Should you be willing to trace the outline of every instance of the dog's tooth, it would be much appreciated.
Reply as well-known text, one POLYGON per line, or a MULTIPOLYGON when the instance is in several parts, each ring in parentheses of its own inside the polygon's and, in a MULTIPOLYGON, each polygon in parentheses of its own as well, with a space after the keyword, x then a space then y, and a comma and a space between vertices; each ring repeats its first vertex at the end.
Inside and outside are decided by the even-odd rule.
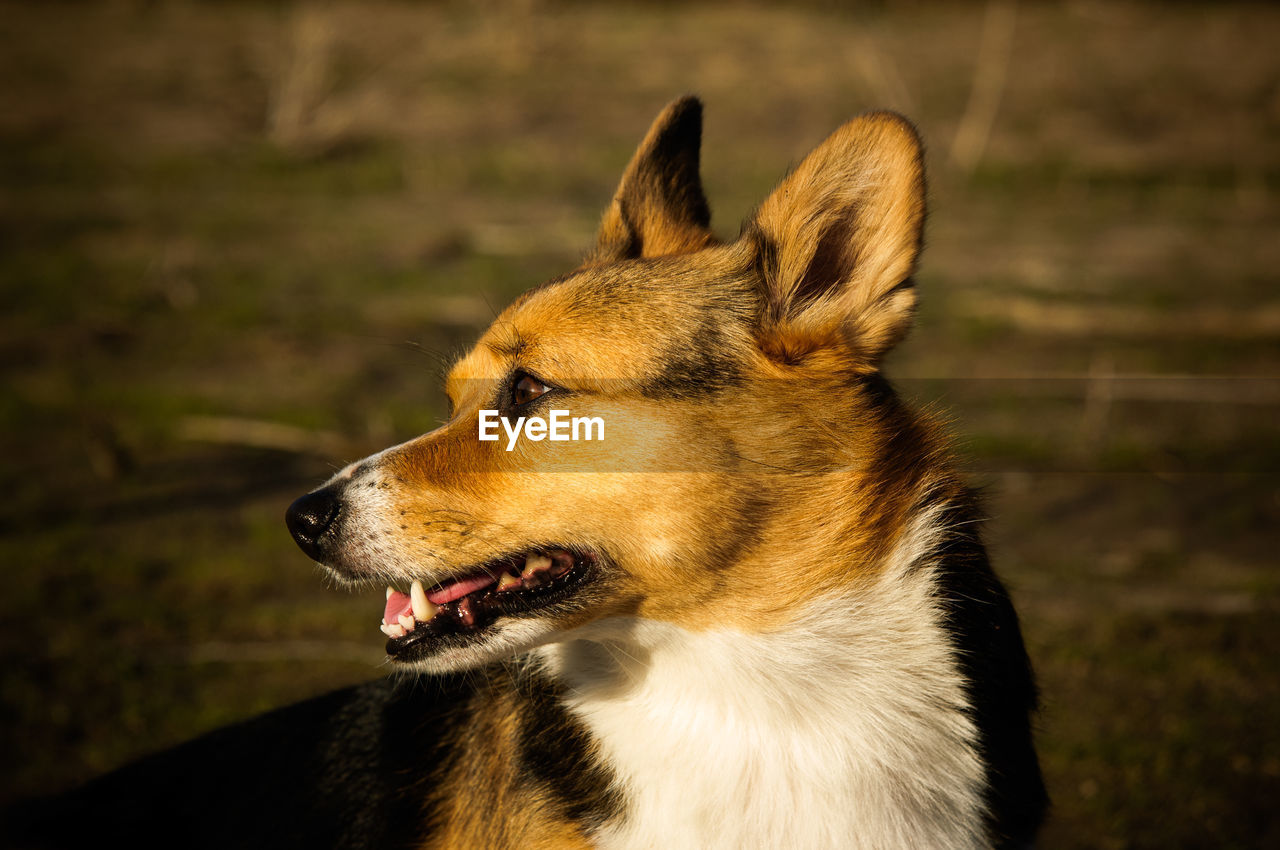
POLYGON ((414 617, 403 614, 398 617, 398 623, 406 632, 414 630, 415 625, 414 617))
POLYGON ((389 600, 392 595, 395 591, 389 584, 386 589, 386 599, 389 600))
POLYGON ((389 637, 398 638, 402 637, 407 633, 405 629, 398 624, 391 624, 386 627, 386 633, 389 637))
POLYGON ((380 629, 387 637, 395 637, 394 629, 397 628, 390 625, 386 624, 385 619, 383 623, 380 627, 380 629))
POLYGON ((528 577, 537 570, 546 569, 551 566, 551 560, 548 556, 541 554, 529 554, 526 558, 522 576, 528 577))
POLYGON ((499 592, 510 590, 519 587, 522 583, 520 579, 509 573, 505 572, 500 576, 497 588, 499 592))
POLYGON ((413 614, 418 621, 426 622, 432 619, 438 610, 437 606, 430 602, 427 597, 421 581, 415 580, 412 585, 410 594, 413 614))

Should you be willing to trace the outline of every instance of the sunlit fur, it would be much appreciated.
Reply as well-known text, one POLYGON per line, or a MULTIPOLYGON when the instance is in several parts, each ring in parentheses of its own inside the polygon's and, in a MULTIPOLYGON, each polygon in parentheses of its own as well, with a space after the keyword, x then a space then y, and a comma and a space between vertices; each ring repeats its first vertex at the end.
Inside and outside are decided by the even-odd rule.
POLYGON ((783 628, 764 632, 719 628, 694 631, 647 619, 608 619, 586 627, 544 653, 550 668, 570 686, 569 706, 583 717, 628 795, 631 816, 601 833, 599 844, 611 848, 887 848, 975 848, 986 844, 981 821, 983 770, 974 750, 975 730, 967 714, 964 690, 934 603, 931 564, 937 517, 921 514, 882 569, 860 591, 813 599, 783 628))
POLYGON ((485 667, 492 698, 467 703, 494 742, 467 750, 470 768, 450 762, 425 797, 436 831, 422 846, 514 846, 537 835, 545 847, 587 843, 610 848, 963 848, 1017 846, 1033 835, 1044 803, 1027 722, 1035 697, 1015 618, 978 542, 971 496, 952 471, 946 440, 937 426, 899 401, 878 371, 885 353, 907 333, 917 300, 913 280, 925 214, 921 147, 912 127, 898 116, 874 112, 843 125, 784 180, 731 243, 715 242, 697 174, 701 107, 685 98, 663 111, 630 165, 582 267, 525 294, 504 311, 447 377, 452 416, 439 429, 347 468, 330 483, 343 494, 342 524, 325 562, 355 580, 432 585, 498 557, 554 545, 599 555, 599 573, 570 603, 532 615, 502 618, 467 644, 414 660, 414 670, 436 674, 485 667), (551 678, 558 708, 589 735, 582 747, 611 803, 577 815, 552 800, 532 814, 482 802, 511 799, 522 777, 484 759, 521 761, 521 744, 482 713, 521 713, 518 685, 501 685, 513 669, 551 678), (556 388, 546 403, 605 420, 606 440, 574 443, 522 442, 514 449, 477 439, 477 412, 500 405, 513 376, 522 372, 556 388), (485 823, 472 822, 476 801, 484 803, 485 823))

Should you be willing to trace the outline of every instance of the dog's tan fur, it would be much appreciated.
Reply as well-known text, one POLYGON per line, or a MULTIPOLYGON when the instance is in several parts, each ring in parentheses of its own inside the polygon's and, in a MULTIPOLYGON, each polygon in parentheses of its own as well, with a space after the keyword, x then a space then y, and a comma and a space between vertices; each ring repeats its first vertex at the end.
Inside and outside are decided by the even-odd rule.
POLYGON ((323 561, 347 579, 442 583, 501 557, 554 545, 600 554, 595 575, 570 603, 533 616, 504 617, 472 638, 419 654, 411 666, 432 675, 484 667, 487 684, 464 700, 449 759, 423 794, 433 833, 420 846, 648 847, 667 816, 688 830, 669 846, 708 846, 789 836, 800 847, 938 843, 971 848, 1021 838, 1039 810, 1014 815, 983 760, 1005 744, 984 715, 1017 718, 1009 747, 1033 803, 1041 803, 1025 717, 1034 699, 1013 615, 971 529, 971 498, 953 471, 942 429, 897 401, 878 371, 885 356, 908 332, 916 305, 915 273, 925 212, 923 157, 915 129, 893 113, 868 113, 840 127, 783 180, 730 243, 714 239, 698 175, 700 105, 684 98, 661 113, 626 169, 592 250, 577 270, 528 292, 507 308, 447 376, 451 415, 442 428, 347 468, 328 486, 342 499, 341 532, 329 531, 323 561), (742 799, 714 800, 715 784, 681 795, 678 754, 633 744, 632 726, 652 720, 655 736, 678 743, 708 714, 719 713, 780 749, 734 768, 742 799), (600 417, 608 426, 604 441, 520 442, 513 448, 476 439, 479 411, 508 403, 513 380, 531 375, 576 416, 600 417), (739 659, 706 672, 745 690, 790 666, 830 677, 824 708, 808 718, 804 699, 777 682, 763 703, 710 692, 688 718, 651 716, 648 706, 701 653, 739 659), (582 737, 572 771, 586 777, 571 793, 523 781, 529 715, 568 711, 564 734, 582 737), (1013 682, 1007 706, 967 676, 987 673, 963 640, 1008 640, 994 665, 1013 682), (809 749, 808 722, 833 728, 831 765, 800 770, 786 744, 809 749), (970 627, 938 600, 965 597, 969 570, 992 601, 970 627), (784 806, 763 797, 738 819, 719 820, 767 789, 796 799, 784 806), (561 689, 534 697, 520 682, 549 673, 561 689), (573 815, 565 796, 595 795, 597 815, 573 815), (752 674, 754 646, 773 662, 752 674), (849 806, 811 801, 853 796, 849 806), (813 663, 836 650, 834 666, 813 663))
POLYGON ((731 624, 759 626, 784 620, 803 599, 832 590, 875 567, 896 535, 920 482, 918 472, 871 463, 908 424, 925 455, 940 455, 942 443, 927 423, 883 421, 846 384, 850 374, 871 371, 909 326, 916 295, 909 282, 919 248, 923 211, 921 155, 913 130, 887 113, 865 116, 841 128, 766 199, 742 241, 713 247, 706 225, 663 192, 668 164, 649 161, 682 105, 664 111, 628 168, 604 221, 597 248, 583 269, 522 299, 504 312, 447 379, 454 415, 445 427, 399 448, 383 461, 393 474, 392 507, 405 518, 397 548, 420 560, 464 566, 528 544, 552 527, 619 546, 620 586, 609 606, 589 612, 593 618, 626 613, 694 628, 731 624), (605 442, 522 443, 515 452, 475 440, 476 411, 488 405, 498 380, 520 368, 575 394, 574 414, 601 416, 611 427, 605 442), (722 305, 732 305, 729 317, 719 318, 715 358, 737 362, 743 377, 730 406, 711 398, 649 398, 637 389, 661 375, 675 350, 703 347, 702 323, 722 305), (715 541, 748 537, 738 523, 759 521, 742 508, 763 491, 776 508, 752 549, 727 555, 715 541), (783 587, 774 578, 778 551, 810 567, 783 587), (538 481, 528 469, 628 470, 538 481), (807 534, 816 512, 836 518, 819 538, 807 534), (660 488, 638 479, 648 469, 663 472, 660 488), (751 406, 751 429, 742 429, 741 405, 751 406), (784 471, 828 470, 820 480, 784 471), (601 281, 605 257, 616 264, 601 281))

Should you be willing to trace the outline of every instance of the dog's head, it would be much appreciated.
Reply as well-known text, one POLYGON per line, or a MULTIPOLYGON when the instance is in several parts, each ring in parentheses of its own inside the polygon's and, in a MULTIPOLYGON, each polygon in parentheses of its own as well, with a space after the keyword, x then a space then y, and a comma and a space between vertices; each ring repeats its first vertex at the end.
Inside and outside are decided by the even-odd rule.
POLYGON ((625 172, 592 251, 579 269, 527 292, 503 312, 447 377, 450 419, 437 430, 353 464, 289 508, 288 525, 302 549, 345 581, 392 583, 383 626, 391 659, 429 670, 458 670, 558 639, 567 631, 616 616, 652 618, 694 628, 725 623, 758 630, 788 619, 812 596, 862 579, 904 523, 904 494, 919 485, 917 454, 931 451, 877 376, 881 358, 908 332, 917 299, 911 278, 919 252, 924 211, 923 161, 917 136, 906 120, 888 113, 866 114, 842 126, 788 175, 729 244, 714 239, 698 172, 701 106, 687 97, 661 113, 625 172))

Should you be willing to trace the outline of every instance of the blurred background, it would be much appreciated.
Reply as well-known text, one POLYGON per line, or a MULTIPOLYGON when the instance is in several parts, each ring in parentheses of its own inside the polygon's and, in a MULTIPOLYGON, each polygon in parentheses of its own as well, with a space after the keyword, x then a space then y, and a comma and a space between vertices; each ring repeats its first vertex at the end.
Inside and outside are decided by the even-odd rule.
POLYGON ((788 167, 855 112, 892 107, 915 119, 930 147, 931 205, 919 327, 887 367, 906 396, 948 411, 987 503, 991 551, 1018 604, 1045 698, 1038 740, 1055 807, 1043 848, 1280 847, 1280 534, 1280 205, 1280 9, 1262 4, 800 3, 779 7, 722 3, 170 3, 4 4, 0 12, 0 411, 4 437, 0 514, 0 801, 53 791, 213 727, 333 687, 381 675, 380 594, 337 593, 291 542, 281 519, 286 505, 347 461, 432 428, 443 415, 440 369, 517 292, 576 264, 634 146, 663 104, 688 91, 706 102, 703 172, 718 231, 727 238, 788 167))

